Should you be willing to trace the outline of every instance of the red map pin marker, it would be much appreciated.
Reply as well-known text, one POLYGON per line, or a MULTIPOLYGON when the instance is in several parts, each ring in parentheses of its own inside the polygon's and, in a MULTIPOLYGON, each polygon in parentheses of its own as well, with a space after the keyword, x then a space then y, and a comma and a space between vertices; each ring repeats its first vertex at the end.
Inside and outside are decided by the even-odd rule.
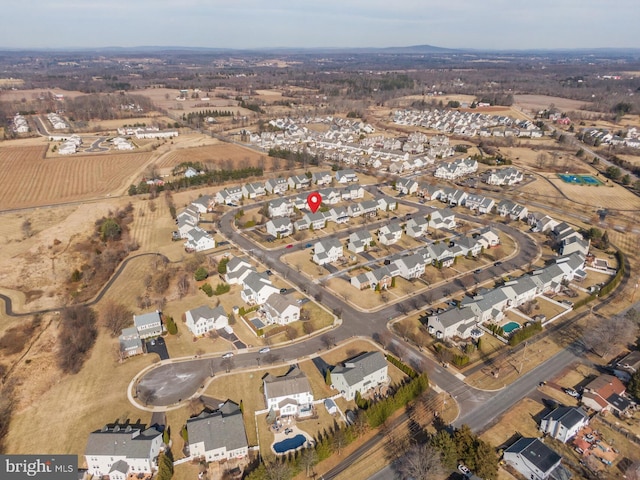
POLYGON ((321 195, 317 192, 312 192, 307 198, 307 203, 312 212, 315 213, 318 209, 322 203, 322 199, 321 195))

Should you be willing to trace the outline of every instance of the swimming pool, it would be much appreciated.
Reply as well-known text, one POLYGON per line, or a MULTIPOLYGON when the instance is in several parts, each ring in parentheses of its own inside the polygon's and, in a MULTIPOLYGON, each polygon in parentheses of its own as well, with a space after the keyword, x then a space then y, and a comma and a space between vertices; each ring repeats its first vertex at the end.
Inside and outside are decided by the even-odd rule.
POLYGON ((506 324, 502 326, 503 331, 507 334, 519 328, 520 328, 520 324, 516 323, 518 322, 511 321, 506 324))
POLYGON ((564 174, 558 174, 558 177, 566 183, 578 185, 593 185, 597 186, 602 184, 602 182, 591 175, 564 174))
POLYGON ((274 444, 273 448, 276 453, 284 453, 290 450, 294 450, 298 448, 306 442, 306 438, 303 434, 299 434, 293 437, 283 440, 274 444))

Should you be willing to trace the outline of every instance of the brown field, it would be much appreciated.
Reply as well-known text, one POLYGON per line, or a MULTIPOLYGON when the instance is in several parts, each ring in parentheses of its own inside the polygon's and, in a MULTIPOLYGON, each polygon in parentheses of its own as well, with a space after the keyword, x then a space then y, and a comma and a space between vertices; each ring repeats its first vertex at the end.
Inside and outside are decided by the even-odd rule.
POLYGON ((118 195, 129 185, 132 175, 149 160, 150 154, 146 153, 88 156, 76 156, 65 158, 43 159, 47 147, 27 147, 23 148, 0 148, 0 205, 5 209, 75 201, 107 195, 118 195))
POLYGON ((75 91, 70 91, 54 88, 39 88, 37 89, 18 90, 4 91, 0 92, 3 101, 18 101, 24 98, 29 99, 36 98, 45 93, 49 93, 53 95, 57 94, 61 94, 65 96, 65 98, 75 98, 81 96, 87 95, 86 93, 75 91))
POLYGON ((569 99, 558 97, 542 95, 514 95, 514 103, 517 105, 535 112, 548 108, 552 103, 557 108, 561 110, 580 110, 583 106, 588 105, 589 102, 569 99))
POLYGON ((189 161, 193 162, 212 163, 219 165, 230 160, 236 169, 241 165, 256 167, 261 165, 261 161, 264 160, 264 164, 267 169, 273 169, 273 160, 264 153, 259 153, 254 150, 235 145, 220 142, 216 141, 216 144, 190 148, 173 150, 162 158, 157 164, 158 168, 171 168, 181 163, 189 161))
POLYGON ((499 422, 481 435, 482 439, 497 447, 503 446, 517 432, 523 436, 528 437, 535 437, 539 436, 537 424, 533 418, 545 409, 543 405, 529 398, 525 398, 519 402, 514 406, 501 418, 499 422))

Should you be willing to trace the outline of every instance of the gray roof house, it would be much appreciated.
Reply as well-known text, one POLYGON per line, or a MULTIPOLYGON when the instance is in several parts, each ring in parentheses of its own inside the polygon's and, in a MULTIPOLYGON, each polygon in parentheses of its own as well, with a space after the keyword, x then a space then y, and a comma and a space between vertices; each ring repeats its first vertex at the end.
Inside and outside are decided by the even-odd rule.
POLYGON ((419 216, 414 218, 413 217, 408 220, 405 226, 405 230, 407 235, 412 238, 415 238, 423 236, 427 230, 428 226, 428 221, 423 217, 419 216))
POLYGON ((105 425, 102 429, 92 432, 89 436, 85 450, 85 456, 88 472, 98 478, 108 476, 113 480, 124 480, 128 473, 153 473, 157 467, 157 460, 162 444, 162 433, 154 427, 146 428, 145 424, 122 424, 116 423, 105 425))
POLYGON ((122 333, 119 338, 120 351, 123 357, 127 357, 136 355, 144 353, 142 341, 141 340, 136 327, 131 327, 122 329, 122 333))
POLYGON ((280 412, 280 415, 292 415, 307 416, 312 413, 312 405, 314 398, 310 384, 304 373, 296 366, 282 376, 276 377, 268 373, 263 379, 263 388, 267 409, 280 412))
POLYGON ((223 307, 219 306, 212 308, 207 305, 204 305, 188 311, 185 314, 186 325, 195 336, 203 335, 210 331, 221 329, 228 326, 228 317, 223 307))
POLYGON ((186 424, 189 442, 189 451, 192 458, 202 458, 208 462, 213 461, 229 460, 233 458, 245 458, 248 454, 248 442, 243 420, 243 415, 237 404, 228 400, 218 410, 211 413, 205 411, 199 415, 188 420, 186 424))
POLYGON ((388 381, 388 365, 386 359, 382 353, 378 351, 364 353, 345 362, 343 366, 336 366, 331 372, 331 380, 333 388, 339 390, 342 396, 347 400, 352 400, 355 396, 356 392, 363 394, 372 389, 388 381))
POLYGON ((503 459, 510 464, 527 479, 538 480, 544 480, 548 478, 556 480, 564 480, 568 479, 572 476, 562 467, 561 462, 562 457, 538 439, 534 438, 528 438, 522 437, 504 451, 503 459))
POLYGON ((559 407, 545 416, 541 421, 540 428, 541 431, 564 443, 574 437, 580 429, 589 424, 589 417, 581 407, 559 407))
POLYGON ((141 339, 157 336, 161 334, 163 330, 160 311, 156 310, 155 312, 151 312, 139 315, 134 315, 134 324, 141 339))
POLYGON ((456 337, 463 338, 467 338, 471 337, 475 334, 475 330, 479 330, 478 334, 482 333, 477 326, 478 321, 476 315, 472 309, 468 307, 462 308, 454 308, 438 314, 429 316, 427 325, 429 333, 435 336, 439 339, 456 337))

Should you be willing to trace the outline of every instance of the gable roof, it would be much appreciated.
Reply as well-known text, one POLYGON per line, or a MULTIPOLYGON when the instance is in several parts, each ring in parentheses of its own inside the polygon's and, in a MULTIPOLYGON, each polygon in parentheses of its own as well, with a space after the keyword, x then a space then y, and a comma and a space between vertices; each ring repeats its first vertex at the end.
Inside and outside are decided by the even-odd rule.
POLYGON ((291 396, 296 394, 305 393, 309 393, 312 391, 308 380, 305 374, 300 370, 298 366, 296 366, 283 376, 276 377, 269 374, 263 379, 265 390, 265 394, 270 398, 275 398, 291 396))
POLYGON ((219 410, 212 413, 203 412, 196 417, 187 420, 187 425, 189 444, 204 443, 205 451, 215 450, 221 448, 226 448, 226 450, 234 450, 248 446, 248 443, 241 411, 236 406, 235 410, 224 407, 231 402, 226 402, 219 410))
POLYGON ((151 445, 154 439, 163 434, 154 427, 146 428, 144 424, 122 425, 116 423, 107 425, 100 430, 96 430, 89 435, 85 451, 85 455, 92 456, 102 455, 103 456, 123 456, 129 458, 149 458, 151 451, 151 445))
POLYGON ((558 407, 543 418, 543 420, 552 420, 561 423, 565 428, 570 429, 582 423, 585 419, 589 419, 587 415, 581 407, 558 407))
POLYGON ((361 381, 366 377, 384 368, 387 368, 387 362, 383 354, 377 350, 373 352, 367 352, 345 362, 343 366, 338 366, 333 369, 331 375, 342 375, 346 382, 350 386, 355 385, 361 381))
POLYGON ((561 460, 561 456, 547 446, 542 442, 536 438, 530 438, 522 437, 503 452, 506 453, 512 453, 520 455, 542 472, 549 472, 561 460))

